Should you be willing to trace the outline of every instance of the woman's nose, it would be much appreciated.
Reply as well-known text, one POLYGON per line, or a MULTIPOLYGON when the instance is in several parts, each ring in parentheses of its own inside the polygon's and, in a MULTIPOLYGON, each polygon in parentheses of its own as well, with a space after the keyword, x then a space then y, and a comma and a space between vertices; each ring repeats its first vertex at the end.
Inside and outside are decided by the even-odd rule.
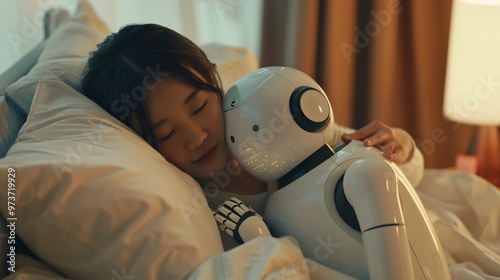
POLYGON ((207 131, 202 127, 198 125, 192 125, 188 127, 186 127, 187 131, 187 147, 189 150, 193 150, 202 145, 207 137, 208 135, 207 131))

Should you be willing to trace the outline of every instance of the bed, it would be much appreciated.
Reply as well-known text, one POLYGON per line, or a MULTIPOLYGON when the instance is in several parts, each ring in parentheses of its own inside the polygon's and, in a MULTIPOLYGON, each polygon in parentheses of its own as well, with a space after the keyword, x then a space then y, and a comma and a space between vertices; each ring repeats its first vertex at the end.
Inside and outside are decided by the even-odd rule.
MULTIPOLYGON (((308 270, 307 263, 292 238, 259 238, 227 252, 223 251, 218 229, 202 193, 194 180, 167 162, 134 133, 81 94, 79 79, 87 54, 110 32, 87 1, 82 0, 71 18, 64 10, 57 9, 46 12, 46 39, 12 68, 0 75, 0 213, 1 279, 286 279, 321 279, 320 273, 308 270)), ((445 170, 427 169, 417 189, 442 243, 453 279, 500 279, 500 191, 476 175, 445 170)), ((214 44, 202 46, 211 60, 216 63, 225 89, 243 75, 258 68, 257 58, 247 49, 214 44)), ((330 275, 345 279, 351 279, 339 273, 330 275)))

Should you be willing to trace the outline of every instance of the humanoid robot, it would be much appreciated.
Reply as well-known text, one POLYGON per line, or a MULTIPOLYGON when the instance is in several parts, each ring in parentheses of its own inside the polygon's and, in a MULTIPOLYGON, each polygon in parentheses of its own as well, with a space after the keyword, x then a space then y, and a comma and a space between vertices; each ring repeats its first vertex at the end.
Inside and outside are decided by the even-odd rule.
POLYGON ((264 181, 278 181, 278 190, 270 194, 263 217, 270 231, 261 223, 263 218, 237 200, 225 203, 222 212, 215 213, 221 228, 233 235, 238 241, 243 242, 259 235, 292 236, 298 241, 305 256, 334 270, 359 279, 451 279, 441 246, 425 210, 415 191, 401 170, 393 163, 385 159, 377 149, 366 147, 359 140, 330 146, 333 135, 334 118, 329 101, 322 89, 312 78, 297 70, 285 67, 269 67, 256 70, 239 79, 228 91, 222 102, 226 125, 226 140, 233 155, 240 165, 252 175, 264 181), (231 227, 226 226, 230 216, 235 218, 231 227))

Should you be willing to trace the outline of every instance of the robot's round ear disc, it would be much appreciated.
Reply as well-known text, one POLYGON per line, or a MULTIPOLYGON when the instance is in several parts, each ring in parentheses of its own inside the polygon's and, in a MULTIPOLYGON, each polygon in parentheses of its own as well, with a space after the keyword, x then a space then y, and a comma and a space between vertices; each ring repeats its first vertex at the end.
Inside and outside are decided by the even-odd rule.
POLYGON ((290 98, 290 111, 295 122, 303 129, 309 132, 317 132, 323 130, 327 125, 330 118, 330 112, 328 100, 319 90, 307 86, 303 86, 295 89, 290 98))

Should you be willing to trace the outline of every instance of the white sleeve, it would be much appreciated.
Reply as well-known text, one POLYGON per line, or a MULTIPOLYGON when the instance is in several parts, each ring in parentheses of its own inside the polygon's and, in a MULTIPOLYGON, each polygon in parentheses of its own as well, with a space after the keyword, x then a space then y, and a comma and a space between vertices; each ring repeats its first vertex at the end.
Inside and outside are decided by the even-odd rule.
POLYGON ((406 162, 397 164, 403 173, 407 178, 414 188, 416 188, 420 182, 423 176, 424 172, 424 158, 422 153, 413 140, 412 139, 413 145, 413 153, 410 159, 406 162))
POLYGON ((263 279, 310 279, 306 261, 299 247, 294 239, 287 237, 278 238, 261 236, 225 252, 219 254, 209 258, 197 267, 189 276, 188 280, 225 280, 240 279, 244 280, 263 279))

